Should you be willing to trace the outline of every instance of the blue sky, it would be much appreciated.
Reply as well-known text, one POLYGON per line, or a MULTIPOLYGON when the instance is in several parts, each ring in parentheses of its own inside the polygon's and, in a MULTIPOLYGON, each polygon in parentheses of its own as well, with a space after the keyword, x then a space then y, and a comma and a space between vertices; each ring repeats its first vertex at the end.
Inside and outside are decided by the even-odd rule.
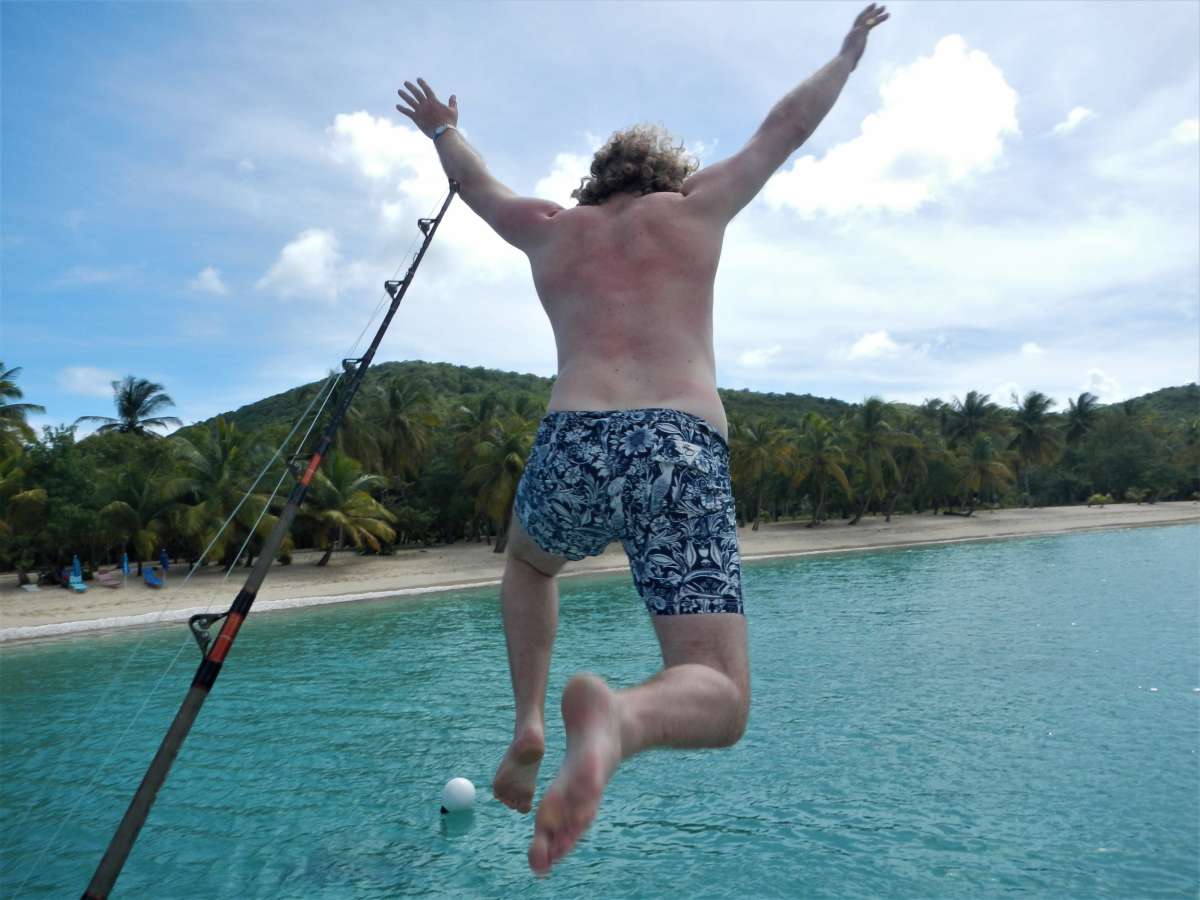
MULTIPOLYGON (((393 109, 396 86, 420 74, 442 95, 458 94, 462 127, 496 175, 518 191, 567 203, 594 150, 613 130, 641 120, 663 124, 706 164, 738 151, 777 99, 830 59, 863 3, 234 4, 0 2, 3 238, 0 361, 21 367, 26 399, 47 407, 35 425, 112 412, 109 381, 129 373, 163 382, 187 423, 321 377, 349 349, 381 297, 380 287, 415 249, 415 221, 438 205, 446 185, 431 144, 393 109)), ((830 116, 729 228, 716 291, 715 344, 720 387, 913 401, 979 389, 1006 403, 1010 392, 1040 389, 1060 402, 1088 388, 1107 402, 1198 378, 1200 330, 1200 3, 895 2, 830 116)), ((421 359, 553 375, 554 338, 534 293, 526 262, 459 202, 451 210, 377 358, 421 359)))

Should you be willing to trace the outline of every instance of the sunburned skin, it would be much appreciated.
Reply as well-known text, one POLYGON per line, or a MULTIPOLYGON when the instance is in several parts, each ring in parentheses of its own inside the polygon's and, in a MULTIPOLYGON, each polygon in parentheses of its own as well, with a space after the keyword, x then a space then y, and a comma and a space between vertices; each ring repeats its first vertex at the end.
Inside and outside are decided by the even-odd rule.
POLYGON ((668 407, 697 415, 709 421, 727 438, 727 418, 716 387, 712 319, 714 282, 723 238, 723 222, 693 213, 683 193, 659 192, 645 195, 617 194, 598 205, 564 209, 553 216, 544 242, 528 253, 535 285, 554 332, 558 351, 558 375, 547 410, 596 410, 668 407))

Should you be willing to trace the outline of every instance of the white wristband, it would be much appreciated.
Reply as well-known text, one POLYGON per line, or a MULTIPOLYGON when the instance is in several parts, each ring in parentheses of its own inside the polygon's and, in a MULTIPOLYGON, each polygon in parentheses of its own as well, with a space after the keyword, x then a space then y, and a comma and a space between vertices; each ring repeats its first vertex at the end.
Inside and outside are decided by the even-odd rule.
POLYGON ((437 138, 441 136, 447 129, 452 129, 457 130, 455 125, 447 124, 443 124, 436 128, 432 136, 432 140, 436 142, 437 138))

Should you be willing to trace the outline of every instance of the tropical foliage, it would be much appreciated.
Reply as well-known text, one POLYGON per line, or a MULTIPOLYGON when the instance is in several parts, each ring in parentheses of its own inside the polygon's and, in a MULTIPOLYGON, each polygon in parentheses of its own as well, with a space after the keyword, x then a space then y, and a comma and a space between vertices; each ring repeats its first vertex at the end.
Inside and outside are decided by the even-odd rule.
MULTIPOLYGON (((1047 396, 1033 390, 1003 406, 981 391, 912 406, 870 397, 855 405, 803 395, 720 391, 728 416, 735 502, 739 522, 758 529, 763 521, 799 520, 812 527, 920 512, 967 514, 996 505, 1083 504, 1098 497, 1131 503, 1194 497, 1200 488, 1200 390, 1193 384, 1107 407, 1085 392, 1058 412, 1047 396)), ((154 432, 175 423, 164 386, 131 376, 114 384, 115 417, 84 417, 102 427, 83 439, 74 426, 46 428, 36 436, 25 419, 42 408, 24 401, 16 383, 21 369, 0 366, 0 565, 24 578, 64 565, 77 553, 88 567, 116 562, 124 551, 134 560, 154 559, 161 549, 192 563, 233 565, 254 560, 294 481, 287 468, 299 434, 276 455, 295 418, 321 388, 309 384, 162 438, 154 432)), ((295 549, 315 549, 323 566, 339 552, 388 553, 396 548, 471 540, 505 549, 515 493, 552 385, 552 379, 441 364, 385 363, 370 371, 340 442, 319 471, 280 557, 286 561, 295 549)))

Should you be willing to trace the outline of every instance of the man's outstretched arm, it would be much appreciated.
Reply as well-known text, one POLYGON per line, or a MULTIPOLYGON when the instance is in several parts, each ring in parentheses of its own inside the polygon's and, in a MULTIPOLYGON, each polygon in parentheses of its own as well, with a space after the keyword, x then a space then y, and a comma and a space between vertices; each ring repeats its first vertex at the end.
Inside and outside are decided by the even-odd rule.
POLYGON ((690 206, 725 222, 730 220, 757 195, 768 179, 812 134, 834 105, 850 74, 854 70, 865 49, 868 32, 889 17, 885 8, 872 3, 856 19, 837 56, 789 93, 774 106, 758 130, 742 150, 733 156, 700 170, 684 182, 682 190, 690 206))
POLYGON ((456 96, 452 94, 448 104, 442 104, 425 81, 419 77, 416 84, 405 81, 406 90, 397 90, 407 107, 397 104, 396 109, 414 121, 418 128, 433 140, 446 175, 458 183, 463 200, 506 241, 522 250, 530 250, 544 239, 550 218, 562 209, 558 204, 536 198, 521 197, 491 175, 481 157, 469 144, 457 129, 458 109, 456 96))

